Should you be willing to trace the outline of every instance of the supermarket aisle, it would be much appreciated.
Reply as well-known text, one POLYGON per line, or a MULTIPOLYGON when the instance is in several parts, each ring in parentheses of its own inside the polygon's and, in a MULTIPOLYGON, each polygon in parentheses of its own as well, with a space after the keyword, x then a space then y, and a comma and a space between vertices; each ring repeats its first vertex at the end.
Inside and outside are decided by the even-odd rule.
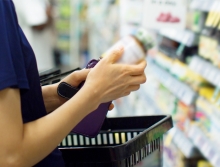
MULTIPOLYGON (((172 115, 175 126, 171 131, 164 136, 164 167, 220 167, 220 144, 219 140, 220 134, 220 47, 220 2, 217 0, 189 0, 179 0, 178 2, 174 0, 115 0, 82 0, 77 6, 72 6, 71 1, 64 1, 58 0, 57 6, 60 16, 57 20, 57 28, 59 29, 57 45, 63 56, 61 68, 65 70, 73 68, 70 64, 69 56, 71 56, 70 50, 74 48, 76 52, 76 56, 81 62, 76 65, 83 68, 88 61, 93 58, 98 58, 115 43, 124 36, 133 32, 139 27, 143 27, 151 33, 155 38, 155 46, 147 55, 148 66, 146 71, 148 78, 147 83, 141 87, 139 91, 127 97, 114 101, 115 109, 108 113, 108 117, 130 116, 153 115, 172 115), (73 20, 73 13, 78 20, 73 20)), ((147 166, 145 163, 141 166, 147 166)))
MULTIPOLYGON (((200 0, 193 0, 191 1, 186 1, 187 13, 184 13, 186 20, 186 25, 184 29, 165 28, 161 26, 160 29, 156 28, 156 31, 151 31, 155 34, 156 46, 148 55, 148 67, 146 72, 148 76, 148 82, 136 93, 132 94, 128 97, 117 100, 115 102, 116 107, 114 111, 109 113, 110 117, 118 116, 167 114, 172 115, 176 126, 165 136, 164 159, 164 166, 169 167, 220 167, 219 135, 220 129, 220 114, 219 97, 220 91, 219 86, 220 80, 219 57, 220 53, 219 46, 220 19, 219 1, 214 1, 204 0, 202 6, 200 0)), ((146 14, 141 8, 136 6, 140 1, 133 1, 125 0, 127 6, 120 6, 120 4, 114 3, 119 9, 119 14, 123 8, 133 14, 128 15, 120 24, 121 30, 123 34, 129 32, 143 24, 139 21, 138 16, 146 14), (133 7, 129 9, 129 4, 133 7)), ((103 46, 107 45, 109 40, 108 35, 115 34, 106 31, 106 33, 102 40, 103 46)), ((106 30, 97 26, 95 31, 106 30)), ((97 35, 97 40, 101 37, 97 35)))
MULTIPOLYGON (((155 5, 160 1, 122 0, 115 1, 109 0, 104 1, 98 0, 92 0, 90 1, 82 1, 81 8, 83 12, 88 17, 82 17, 89 27, 88 34, 89 38, 86 40, 88 45, 87 52, 89 57, 96 58, 100 56, 123 36, 132 32, 136 29, 140 27, 146 26, 146 21, 150 12, 154 11, 157 23, 151 25, 161 25, 154 28, 148 29, 155 37, 155 48, 148 53, 148 65, 147 70, 148 82, 138 91, 125 98, 119 99, 115 101, 115 109, 107 114, 111 117, 139 115, 172 115, 175 126, 164 138, 164 167, 220 167, 219 135, 220 127, 219 85, 220 81, 220 65, 219 34, 220 12, 217 8, 220 4, 217 0, 210 1, 204 0, 202 6, 200 0, 184 1, 177 1, 182 3, 183 8, 177 13, 171 9, 175 4, 174 0, 166 1, 161 0, 162 5, 166 5, 173 12, 172 16, 167 14, 163 15, 159 11, 152 7, 152 11, 148 11, 149 7, 144 5, 144 3, 155 5), (178 16, 180 21, 173 19, 178 16)), ((177 6, 181 9, 181 4, 177 6)))

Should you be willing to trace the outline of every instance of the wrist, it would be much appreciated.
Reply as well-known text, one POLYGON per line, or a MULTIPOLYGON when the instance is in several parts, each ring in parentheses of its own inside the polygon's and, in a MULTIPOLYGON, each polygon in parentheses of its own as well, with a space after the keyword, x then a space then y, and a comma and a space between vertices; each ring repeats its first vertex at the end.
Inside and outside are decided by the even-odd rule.
POLYGON ((97 91, 92 86, 88 86, 86 85, 84 86, 83 86, 77 94, 81 95, 85 101, 86 101, 90 104, 88 104, 89 108, 91 108, 92 111, 91 112, 97 109, 98 107, 101 103, 101 98, 97 91))
POLYGON ((58 107, 58 102, 59 102, 57 97, 55 93, 56 91, 56 85, 49 85, 47 86, 43 86, 42 88, 42 92, 44 103, 47 113, 50 113, 51 112, 58 107))
POLYGON ((55 83, 57 84, 50 85, 53 87, 53 91, 54 95, 53 95, 57 100, 59 106, 63 105, 66 101, 67 101, 69 100, 62 97, 58 94, 58 87, 60 83, 55 83))

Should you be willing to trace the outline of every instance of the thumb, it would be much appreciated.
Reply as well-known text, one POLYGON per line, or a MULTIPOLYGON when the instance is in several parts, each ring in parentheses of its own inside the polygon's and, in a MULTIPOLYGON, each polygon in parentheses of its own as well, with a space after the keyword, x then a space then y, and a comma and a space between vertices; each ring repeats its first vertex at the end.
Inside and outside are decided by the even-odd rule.
POLYGON ((75 87, 76 87, 82 82, 86 80, 87 76, 90 71, 90 69, 85 69, 77 71, 76 71, 72 73, 68 76, 63 79, 62 81, 67 83, 75 87))
POLYGON ((76 71, 75 74, 73 72, 74 77, 73 78, 76 82, 81 83, 81 82, 86 80, 87 76, 91 69, 81 69, 83 70, 76 71))
POLYGON ((109 50, 105 53, 104 59, 106 59, 112 63, 116 63, 122 56, 124 51, 124 48, 122 44, 118 44, 114 46, 109 50))

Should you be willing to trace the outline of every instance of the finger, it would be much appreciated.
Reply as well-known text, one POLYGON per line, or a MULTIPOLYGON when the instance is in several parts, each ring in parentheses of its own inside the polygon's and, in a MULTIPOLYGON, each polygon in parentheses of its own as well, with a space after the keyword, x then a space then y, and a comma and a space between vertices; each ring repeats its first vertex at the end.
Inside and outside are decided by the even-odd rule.
POLYGON ((85 81, 87 77, 87 76, 91 69, 82 69, 84 70, 80 70, 73 73, 74 76, 73 79, 79 82, 85 81))
POLYGON ((122 98, 130 95, 131 92, 129 91, 130 92, 126 92, 119 97, 120 98, 122 98))
POLYGON ((140 89, 140 85, 131 85, 133 86, 129 86, 126 91, 127 92, 125 93, 130 92, 136 91, 140 89))
POLYGON ((109 111, 113 110, 114 108, 114 104, 111 103, 109 107, 109 111))
POLYGON ((106 53, 104 57, 104 59, 105 59, 112 63, 116 63, 121 57, 123 53, 124 49, 122 45, 117 45, 108 51, 106 53))
POLYGON ((145 76, 145 72, 144 74, 135 76, 130 76, 129 83, 131 85, 138 85, 146 83, 147 79, 146 74, 145 76))
POLYGON ((72 73, 61 81, 66 82, 71 85, 75 87, 76 86, 77 86, 83 81, 85 81, 87 76, 90 71, 90 69, 85 69, 77 71, 76 71, 72 73))
POLYGON ((129 74, 132 75, 140 75, 144 73, 147 65, 147 62, 145 61, 141 61, 140 63, 133 65, 126 65, 126 67, 125 67, 129 74))

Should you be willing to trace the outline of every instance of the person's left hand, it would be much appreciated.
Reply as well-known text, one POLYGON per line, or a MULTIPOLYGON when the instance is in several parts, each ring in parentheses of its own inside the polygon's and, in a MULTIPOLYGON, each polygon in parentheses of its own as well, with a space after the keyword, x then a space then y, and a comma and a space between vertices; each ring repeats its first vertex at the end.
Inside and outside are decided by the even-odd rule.
MULTIPOLYGON (((75 71, 60 81, 58 84, 62 82, 65 82, 74 87, 78 87, 80 84, 81 83, 86 80, 87 76, 90 71, 90 69, 84 69, 76 71, 75 71)), ((62 103, 65 103, 67 100, 61 97, 59 97, 62 103)), ((111 104, 109 107, 109 111, 113 109, 114 109, 114 104, 111 104)))
POLYGON ((80 84, 81 83, 86 80, 87 76, 90 71, 90 69, 81 69, 83 70, 78 70, 73 72, 66 77, 60 81, 60 83, 63 82, 65 82, 74 87, 78 87, 80 84))

